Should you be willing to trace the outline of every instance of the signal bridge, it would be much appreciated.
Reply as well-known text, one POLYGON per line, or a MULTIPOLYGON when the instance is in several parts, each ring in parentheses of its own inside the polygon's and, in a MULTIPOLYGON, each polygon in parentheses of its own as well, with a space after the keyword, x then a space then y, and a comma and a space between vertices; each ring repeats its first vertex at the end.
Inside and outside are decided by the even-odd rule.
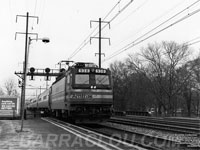
MULTIPOLYGON (((47 81, 51 79, 48 77, 57 77, 63 73, 60 69, 52 69, 48 68, 42 69, 36 69, 32 67, 29 69, 28 68, 27 76, 30 76, 31 77, 30 80, 34 80, 34 78, 32 77, 37 76, 45 76, 47 81)), ((15 73, 18 77, 22 78, 22 77, 24 73, 20 71, 21 72, 15 72, 15 73)))

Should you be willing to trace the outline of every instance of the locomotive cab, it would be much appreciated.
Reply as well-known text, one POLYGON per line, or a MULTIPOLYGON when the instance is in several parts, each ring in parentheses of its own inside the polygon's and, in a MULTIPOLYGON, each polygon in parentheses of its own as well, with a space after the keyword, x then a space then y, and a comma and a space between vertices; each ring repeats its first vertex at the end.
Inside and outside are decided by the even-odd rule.
POLYGON ((111 73, 109 69, 104 69, 98 68, 98 66, 94 64, 90 63, 86 64, 82 63, 80 63, 75 66, 73 71, 72 72, 73 76, 72 87, 75 89, 110 89, 112 88, 111 81, 111 73))

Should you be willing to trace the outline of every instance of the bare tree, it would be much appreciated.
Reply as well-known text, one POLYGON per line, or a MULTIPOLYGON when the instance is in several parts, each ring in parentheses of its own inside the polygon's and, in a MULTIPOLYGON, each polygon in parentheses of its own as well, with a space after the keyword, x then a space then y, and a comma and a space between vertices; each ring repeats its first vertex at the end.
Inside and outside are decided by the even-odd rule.
POLYGON ((131 59, 130 61, 128 57, 124 62, 118 61, 115 62, 110 65, 110 68, 112 72, 113 76, 114 90, 114 108, 118 110, 135 111, 147 111, 150 107, 152 98, 148 91, 149 91, 148 88, 150 88, 148 82, 149 82, 144 74, 137 69, 131 62, 131 59))
POLYGON ((200 59, 198 56, 198 58, 188 62, 180 69, 185 70, 184 72, 186 72, 181 76, 187 76, 187 74, 189 74, 188 79, 183 86, 182 93, 185 100, 188 116, 191 116, 191 111, 193 111, 197 113, 195 114, 199 114, 200 108, 199 109, 200 105, 199 97, 200 89, 200 66, 199 68, 200 63, 200 59))
POLYGON ((129 56, 126 60, 126 63, 129 70, 129 83, 126 85, 129 85, 129 90, 130 94, 129 99, 131 99, 131 100, 128 106, 135 110, 136 111, 147 111, 154 106, 154 97, 153 97, 151 92, 150 92, 152 88, 151 80, 147 77, 146 72, 147 74, 146 69, 143 64, 138 58, 137 55, 133 55, 129 54, 129 56))
POLYGON ((151 81, 153 93, 154 93, 157 104, 158 113, 160 114, 161 113, 161 109, 163 108, 163 112, 169 114, 173 114, 174 110, 176 110, 177 102, 177 96, 180 92, 181 88, 181 84, 179 82, 179 77, 177 74, 177 69, 184 63, 185 63, 190 53, 188 46, 184 45, 180 45, 174 42, 163 42, 160 44, 156 43, 152 44, 148 44, 147 48, 142 48, 140 53, 138 59, 140 63, 134 63, 135 66, 143 72, 151 81))
POLYGON ((126 106, 125 99, 127 92, 128 85, 126 84, 128 80, 127 81, 128 75, 128 71, 126 66, 125 63, 124 63, 120 61, 116 61, 110 65, 111 72, 112 72, 114 88, 113 91, 114 89, 114 108, 118 110, 126 110, 126 106))
POLYGON ((9 79, 5 81, 4 86, 5 90, 7 95, 11 96, 14 95, 14 96, 18 95, 17 88, 15 81, 13 79, 9 79))
POLYGON ((200 56, 198 56, 198 58, 194 60, 194 66, 196 67, 193 67, 193 76, 194 82, 193 86, 194 84, 194 89, 196 93, 196 95, 197 95, 195 100, 194 101, 194 107, 197 115, 200 115, 200 98, 199 100, 200 95, 199 97, 200 91, 200 56))

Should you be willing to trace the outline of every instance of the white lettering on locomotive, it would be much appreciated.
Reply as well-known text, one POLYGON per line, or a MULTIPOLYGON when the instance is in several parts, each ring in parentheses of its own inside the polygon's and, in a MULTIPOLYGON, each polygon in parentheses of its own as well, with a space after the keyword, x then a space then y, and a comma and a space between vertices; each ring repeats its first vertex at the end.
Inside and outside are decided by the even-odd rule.
POLYGON ((93 98, 92 95, 88 94, 73 94, 72 93, 71 98, 78 99, 92 99, 93 98))

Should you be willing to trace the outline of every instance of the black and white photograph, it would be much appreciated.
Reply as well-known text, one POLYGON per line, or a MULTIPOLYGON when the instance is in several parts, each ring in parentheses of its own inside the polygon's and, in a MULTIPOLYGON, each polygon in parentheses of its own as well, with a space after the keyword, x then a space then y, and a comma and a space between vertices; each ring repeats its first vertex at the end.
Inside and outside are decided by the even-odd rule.
POLYGON ((0 150, 196 150, 200 149, 200 0, 0 0, 0 115, 0 150))

